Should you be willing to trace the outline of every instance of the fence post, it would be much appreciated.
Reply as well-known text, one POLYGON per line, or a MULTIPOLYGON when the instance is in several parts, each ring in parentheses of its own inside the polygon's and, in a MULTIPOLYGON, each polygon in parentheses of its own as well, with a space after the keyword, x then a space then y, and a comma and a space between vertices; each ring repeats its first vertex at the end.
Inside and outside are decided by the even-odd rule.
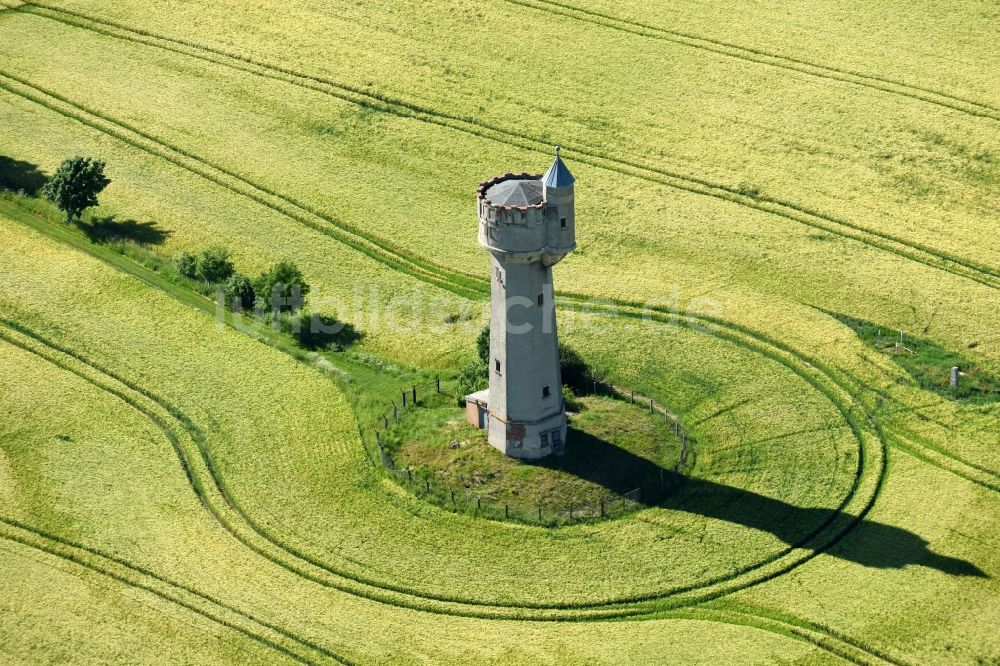
POLYGON ((478 497, 477 495, 477 511, 481 509, 481 497, 478 497))
POLYGON ((455 490, 453 489, 451 489, 451 500, 454 505, 455 502, 455 490))
POLYGON ((406 406, 407 402, 407 393, 405 390, 401 390, 402 396, 402 403, 404 407, 406 406))
POLYGON ((409 468, 407 468, 407 474, 408 482, 412 482, 412 470, 409 468))
POLYGON ((571 520, 574 518, 573 513, 573 507, 574 506, 570 505, 569 510, 569 516, 571 520))
POLYGON ((439 393, 441 392, 440 385, 440 377, 439 374, 436 378, 435 382, 436 386, 436 392, 439 393))
POLYGON ((417 400, 417 386, 413 384, 412 389, 412 401, 414 405, 416 404, 417 400))
POLYGON ((540 523, 542 520, 542 508, 540 504, 538 507, 538 519, 540 523))
POLYGON ((597 386, 597 382, 595 380, 593 383, 593 387, 594 391, 593 392, 595 396, 598 394, 597 386))
POLYGON ((506 502, 505 505, 505 518, 509 518, 509 506, 506 502))
POLYGON ((654 410, 654 402, 652 398, 650 398, 649 405, 650 414, 652 414, 654 410))
POLYGON ((429 479, 425 479, 425 486, 427 494, 430 494, 430 484, 429 479))

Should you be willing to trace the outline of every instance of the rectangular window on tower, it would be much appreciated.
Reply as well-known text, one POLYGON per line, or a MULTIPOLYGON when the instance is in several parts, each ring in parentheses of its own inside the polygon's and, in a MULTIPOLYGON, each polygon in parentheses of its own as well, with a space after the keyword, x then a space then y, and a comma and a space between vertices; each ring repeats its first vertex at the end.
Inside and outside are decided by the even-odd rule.
POLYGON ((543 305, 544 301, 544 295, 541 293, 537 295, 537 303, 540 308, 543 305))
POLYGON ((564 218, 560 218, 560 228, 566 229, 567 225, 567 218, 563 217, 564 218))
POLYGON ((499 359, 495 359, 495 370, 498 375, 501 374, 501 364, 499 359))
POLYGON ((545 398, 550 397, 551 393, 551 391, 550 386, 547 385, 542 387, 542 394, 543 398, 545 398))

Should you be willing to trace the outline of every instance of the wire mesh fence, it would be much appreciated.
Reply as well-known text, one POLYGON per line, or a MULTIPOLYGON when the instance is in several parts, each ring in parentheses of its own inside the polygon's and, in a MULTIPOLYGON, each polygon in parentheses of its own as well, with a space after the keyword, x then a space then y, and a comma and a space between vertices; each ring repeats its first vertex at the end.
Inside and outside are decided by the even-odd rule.
POLYGON ((680 473, 687 468, 690 446, 693 442, 676 415, 664 406, 657 404, 653 398, 641 394, 631 389, 623 388, 608 382, 596 382, 591 382, 587 389, 592 389, 591 395, 599 396, 603 395, 629 401, 633 404, 639 405, 649 410, 650 414, 661 414, 664 421, 673 431, 680 444, 680 452, 673 471, 680 473))
POLYGON ((524 523, 549 526, 600 520, 617 517, 660 502, 675 491, 680 481, 679 474, 687 467, 693 442, 674 414, 653 399, 631 390, 604 382, 593 382, 586 395, 603 396, 628 401, 654 414, 660 414, 679 442, 679 454, 672 473, 661 471, 659 482, 646 483, 624 493, 593 493, 576 501, 557 506, 506 502, 483 496, 477 489, 466 485, 456 487, 434 472, 399 466, 385 446, 385 433, 402 419, 405 413, 424 404, 423 397, 431 392, 457 399, 457 395, 443 388, 440 377, 430 381, 401 388, 398 399, 391 400, 391 406, 376 419, 375 427, 370 430, 377 461, 388 476, 414 494, 450 510, 488 519, 512 520, 524 523))

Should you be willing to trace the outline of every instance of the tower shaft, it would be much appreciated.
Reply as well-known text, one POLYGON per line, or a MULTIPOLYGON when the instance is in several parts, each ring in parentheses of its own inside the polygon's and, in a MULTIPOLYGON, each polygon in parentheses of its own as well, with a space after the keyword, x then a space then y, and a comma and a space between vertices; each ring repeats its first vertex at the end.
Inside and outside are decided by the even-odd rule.
POLYGON ((566 416, 562 393, 552 267, 575 248, 574 179, 558 155, 545 175, 507 174, 482 183, 478 191, 479 241, 492 255, 491 322, 488 395, 478 392, 467 397, 469 419, 482 424, 485 418, 489 444, 510 456, 520 458, 539 458, 554 452, 561 454, 566 437, 566 416))
POLYGON ((491 354, 489 405, 489 440, 493 446, 514 457, 533 458, 560 451, 565 438, 566 420, 562 394, 551 268, 540 261, 521 262, 494 255, 493 264, 490 350, 491 354))

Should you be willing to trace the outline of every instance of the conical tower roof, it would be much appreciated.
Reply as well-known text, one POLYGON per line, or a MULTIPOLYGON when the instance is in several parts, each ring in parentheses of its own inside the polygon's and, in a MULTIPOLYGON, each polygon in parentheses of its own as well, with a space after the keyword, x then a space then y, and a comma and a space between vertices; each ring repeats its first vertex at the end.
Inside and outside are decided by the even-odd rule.
POLYGON ((547 187, 557 188, 571 186, 575 181, 574 177, 559 156, 560 147, 556 147, 556 156, 553 162, 542 178, 543 184, 547 187))

